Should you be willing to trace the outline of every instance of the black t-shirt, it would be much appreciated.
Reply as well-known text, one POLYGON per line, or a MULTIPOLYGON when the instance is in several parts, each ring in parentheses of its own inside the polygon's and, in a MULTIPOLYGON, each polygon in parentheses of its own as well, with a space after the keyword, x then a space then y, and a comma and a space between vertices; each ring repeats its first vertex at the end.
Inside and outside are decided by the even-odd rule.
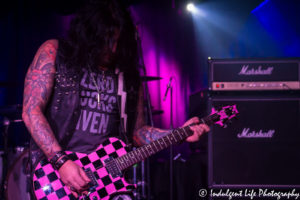
POLYGON ((96 149, 99 144, 109 137, 119 136, 119 127, 120 121, 117 97, 118 85, 117 76, 114 72, 109 70, 104 72, 104 77, 102 69, 95 72, 91 72, 83 67, 83 76, 80 83, 80 107, 81 113, 76 126, 75 131, 68 145, 68 150, 85 153, 88 153, 96 149), (98 104, 97 94, 98 96, 98 89, 100 92, 100 104, 98 104))

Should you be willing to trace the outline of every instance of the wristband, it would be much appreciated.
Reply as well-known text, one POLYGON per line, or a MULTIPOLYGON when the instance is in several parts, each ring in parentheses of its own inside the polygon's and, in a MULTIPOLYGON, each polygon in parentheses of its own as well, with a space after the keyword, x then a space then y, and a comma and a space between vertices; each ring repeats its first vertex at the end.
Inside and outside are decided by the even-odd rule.
POLYGON ((71 159, 66 155, 63 156, 63 157, 56 162, 53 166, 56 170, 59 170, 63 165, 63 164, 69 160, 71 159))
POLYGON ((54 166, 55 164, 61 157, 66 155, 67 154, 63 151, 59 151, 50 159, 50 163, 54 166))

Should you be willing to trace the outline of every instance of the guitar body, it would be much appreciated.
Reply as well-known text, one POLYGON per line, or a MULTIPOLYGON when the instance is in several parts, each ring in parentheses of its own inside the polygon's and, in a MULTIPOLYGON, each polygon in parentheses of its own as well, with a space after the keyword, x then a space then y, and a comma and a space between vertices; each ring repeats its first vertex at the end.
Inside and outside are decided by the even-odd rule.
MULTIPOLYGON (((74 152, 66 151, 66 154, 77 164, 84 169, 89 177, 93 176, 95 183, 93 187, 93 191, 90 191, 89 199, 96 199, 107 200, 116 193, 123 192, 128 192, 135 188, 135 185, 127 183, 125 179, 121 176, 115 177, 113 178, 106 168, 107 159, 112 158, 116 158, 121 156, 127 154, 126 146, 124 142, 116 138, 110 138, 103 143, 93 152, 89 154, 78 153, 74 152)), ((33 186, 35 195, 38 200, 69 200, 76 199, 71 193, 69 189, 64 184, 60 179, 59 173, 52 166, 47 159, 42 159, 38 164, 35 169, 33 176, 33 186)), ((82 199, 85 197, 81 197, 78 199, 82 199)))
MULTIPOLYGON (((100 145, 94 152, 87 154, 66 151, 66 154, 76 163, 83 168, 87 175, 91 180, 88 196, 82 196, 78 198, 81 200, 89 199, 96 200, 108 200, 116 194, 119 193, 132 191, 137 186, 127 183, 122 176, 122 171, 154 154, 172 145, 184 140, 194 134, 189 128, 197 124, 190 124, 190 125, 173 130, 168 134, 150 143, 136 149, 130 152, 127 152, 125 143, 116 138, 110 138, 100 145)), ((35 195, 38 200, 69 200, 76 199, 60 179, 58 171, 54 170, 52 166, 47 159, 43 159, 36 167, 33 177, 33 186, 35 195)), ((199 123, 204 123, 209 125, 216 124, 225 127, 226 123, 237 115, 238 113, 235 105, 231 106, 226 106, 218 110, 212 109, 212 114, 199 120, 199 123)))

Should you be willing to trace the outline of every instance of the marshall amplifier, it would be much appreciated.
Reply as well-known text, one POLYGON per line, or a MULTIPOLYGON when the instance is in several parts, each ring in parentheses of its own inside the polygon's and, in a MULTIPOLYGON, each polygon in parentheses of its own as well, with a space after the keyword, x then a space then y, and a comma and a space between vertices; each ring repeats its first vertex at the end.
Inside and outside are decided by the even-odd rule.
POLYGON ((225 59, 214 59, 208 58, 209 70, 209 89, 212 91, 234 91, 269 90, 300 90, 300 75, 299 64, 300 58, 296 59, 225 59))
POLYGON ((199 173, 208 173, 208 186, 211 188, 252 188, 300 188, 300 92, 296 91, 285 93, 274 91, 270 94, 252 93, 245 93, 241 95, 240 93, 219 93, 203 90, 190 96, 190 117, 200 115, 201 117, 209 114, 212 107, 218 107, 236 104, 239 112, 238 119, 231 122, 227 128, 222 128, 216 125, 211 127, 211 131, 207 134, 204 134, 198 142, 194 143, 190 143, 190 147, 193 152, 206 152, 208 156, 207 166, 200 169, 199 173))
MULTIPOLYGON (((275 188, 295 187, 300 188, 300 99, 299 95, 285 95, 283 96, 274 94, 272 97, 268 96, 238 96, 212 95, 208 97, 207 105, 209 110, 213 107, 236 104, 239 111, 238 120, 234 122, 225 129, 217 126, 212 126, 211 131, 208 135, 208 185, 212 188, 270 187, 275 188)), ((285 75, 287 79, 291 80, 293 76, 285 75)))

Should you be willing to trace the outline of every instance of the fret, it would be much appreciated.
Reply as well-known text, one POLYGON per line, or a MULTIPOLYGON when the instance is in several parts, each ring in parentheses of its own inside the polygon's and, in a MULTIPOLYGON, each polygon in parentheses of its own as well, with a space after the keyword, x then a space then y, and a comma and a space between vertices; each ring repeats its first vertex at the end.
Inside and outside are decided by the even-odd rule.
POLYGON ((157 141, 161 147, 161 149, 164 149, 164 143, 162 139, 158 139, 157 141))
POLYGON ((127 154, 128 159, 131 166, 134 162, 133 159, 132 160, 129 154, 127 154))
POLYGON ((128 161, 128 157, 126 156, 129 154, 126 154, 123 156, 125 163, 128 161))
POLYGON ((180 130, 176 129, 174 132, 173 136, 174 136, 176 142, 177 144, 180 140, 181 142, 181 137, 179 135, 180 130))
POLYGON ((167 142, 166 136, 162 138, 165 144, 165 148, 169 146, 169 144, 167 142))
POLYGON ((149 144, 150 152, 151 155, 155 153, 154 152, 153 148, 152 143, 149 144))
POLYGON ((129 155, 131 158, 132 159, 136 160, 136 158, 133 152, 135 152, 135 150, 131 152, 130 151, 129 155))
POLYGON ((142 160, 142 156, 139 148, 135 150, 136 158, 137 156, 137 161, 138 161, 142 160))
POLYGON ((146 145, 145 146, 145 150, 148 155, 147 156, 148 158, 151 154, 151 150, 150 152, 148 146, 149 148, 149 144, 148 144, 146 145))
POLYGON ((122 165, 125 170, 128 166, 128 164, 125 159, 125 155, 124 155, 120 157, 119 156, 119 160, 123 161, 122 162, 122 165))
POLYGON ((140 156, 140 160, 144 160, 146 156, 145 151, 144 153, 143 147, 141 147, 139 148, 140 156))
POLYGON ((129 166, 130 166, 130 160, 128 158, 128 154, 125 154, 124 156, 126 165, 129 166))
POLYGON ((155 142, 157 142, 157 140, 153 142, 154 147, 155 145, 156 151, 157 152, 161 150, 156 146, 155 142))
POLYGON ((123 156, 122 156, 118 158, 120 162, 120 163, 124 163, 123 156))
POLYGON ((143 146, 139 148, 140 156, 141 156, 140 159, 142 160, 146 157, 145 154, 144 149, 143 151, 143 146))
POLYGON ((180 138, 179 139, 180 141, 184 139, 181 135, 181 130, 183 129, 180 129, 180 131, 176 130, 176 132, 179 134, 177 134, 180 138))
POLYGON ((172 143, 173 145, 174 141, 175 141, 176 144, 177 142, 177 141, 175 137, 175 131, 173 131, 171 135, 170 133, 171 141, 173 137, 173 141, 174 140, 172 143))
MULTIPOLYGON (((135 162, 133 160, 129 158, 129 164, 130 166, 135 162)), ((128 157, 129 157, 129 156, 128 155, 128 157)))
POLYGON ((122 170, 122 168, 119 162, 118 163, 118 159, 115 159, 115 162, 117 166, 120 171, 122 170))
POLYGON ((164 137, 167 138, 169 142, 170 142, 168 146, 172 144, 172 143, 169 138, 168 136, 170 135, 168 135, 164 137))
POLYGON ((124 162, 119 162, 121 161, 123 156, 116 159, 117 161, 118 159, 118 162, 121 167, 121 169, 125 169, 127 166, 128 165, 124 162))
POLYGON ((146 148, 148 152, 150 155, 149 156, 153 154, 154 154, 154 152, 152 148, 151 144, 150 144, 146 146, 146 148), (150 152, 149 150, 150 148, 150 152))
POLYGON ((146 153, 146 158, 150 156, 151 155, 149 151, 148 152, 148 148, 149 144, 148 144, 144 146, 144 149, 146 153))
POLYGON ((159 139, 163 141, 161 142, 165 142, 162 144, 165 144, 164 148, 166 148, 168 146, 166 142, 164 137, 163 137, 159 139))
POLYGON ((133 162, 136 162, 137 160, 133 152, 136 150, 133 151, 128 153, 128 155, 133 162))
POLYGON ((153 150, 155 151, 153 152, 157 152, 158 150, 155 144, 155 141, 154 141, 149 145, 151 145, 153 150), (154 148, 155 146, 155 150, 154 148))
POLYGON ((118 160, 119 164, 123 170, 124 168, 123 164, 124 166, 123 156, 120 157, 115 160, 118 160))
POLYGON ((186 136, 185 128, 180 129, 183 131, 180 132, 180 136, 184 139, 188 136, 186 136))
POLYGON ((190 129, 188 125, 187 127, 185 127, 183 128, 185 135, 185 137, 189 137, 191 135, 187 132, 186 128, 190 129))
POLYGON ((125 168, 123 169, 128 169, 126 168, 130 167, 129 163, 126 163, 125 168))
POLYGON ((147 156, 147 155, 144 150, 143 152, 144 149, 142 148, 145 146, 143 146, 138 149, 140 149, 142 153, 141 152, 142 158, 142 160, 146 158, 147 156), (144 154, 143 155, 143 153, 144 153, 144 154))
POLYGON ((184 140, 184 138, 181 133, 184 131, 181 129, 177 131, 177 135, 176 135, 178 140, 180 141, 184 140))
POLYGON ((177 144, 179 140, 177 138, 175 133, 173 134, 172 135, 172 136, 175 142, 175 144, 177 144))
POLYGON ((139 162, 140 159, 141 161, 141 156, 142 158, 141 153, 139 148, 134 151, 134 152, 139 162))
POLYGON ((147 145, 143 146, 146 153, 146 157, 150 156, 150 152, 148 152, 148 143, 147 145))
POLYGON ((159 146, 157 147, 159 147, 159 151, 165 148, 160 144, 159 140, 158 140, 156 141, 159 146))
POLYGON ((143 153, 143 158, 144 160, 147 156, 147 154, 145 148, 146 145, 145 145, 141 147, 140 148, 140 149, 143 153))

